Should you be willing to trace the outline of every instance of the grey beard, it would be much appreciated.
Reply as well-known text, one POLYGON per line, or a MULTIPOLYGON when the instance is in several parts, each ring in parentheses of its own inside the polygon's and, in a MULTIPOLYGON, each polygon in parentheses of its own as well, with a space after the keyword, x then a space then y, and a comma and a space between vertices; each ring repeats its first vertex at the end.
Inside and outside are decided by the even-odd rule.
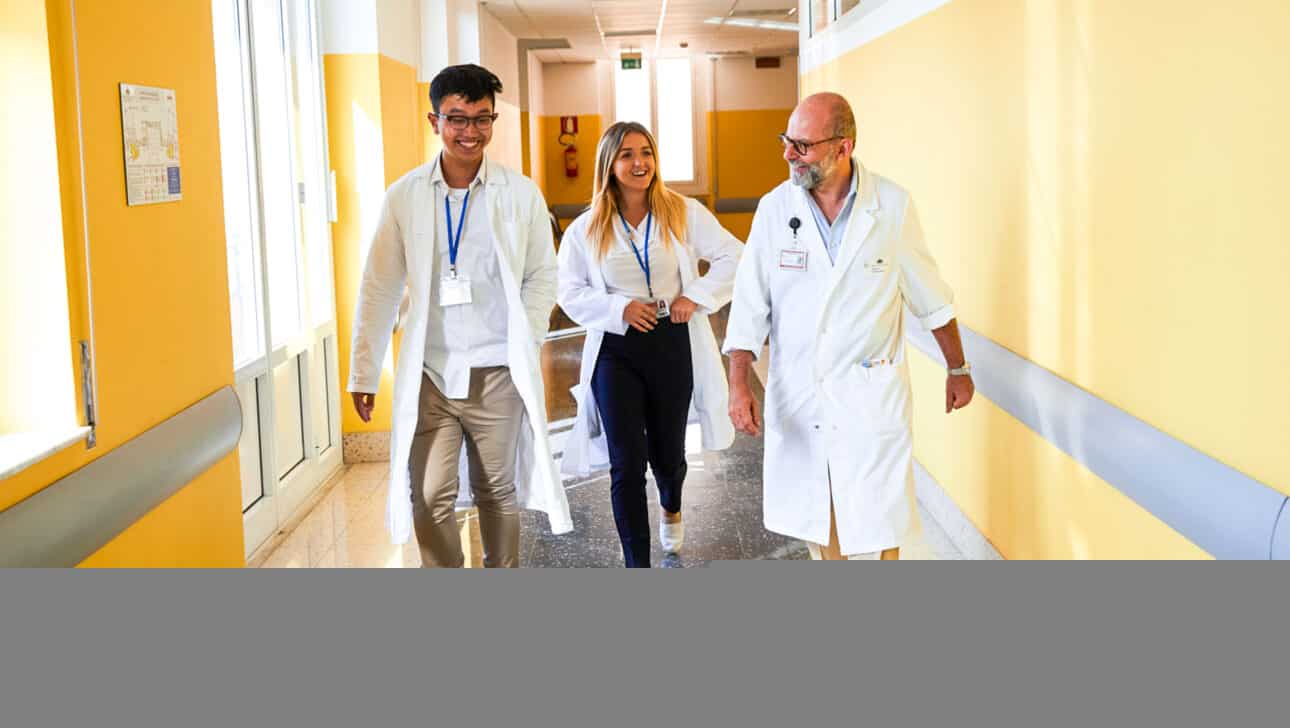
POLYGON ((805 172, 799 173, 794 169, 790 167, 790 179, 792 183, 807 190, 811 190, 817 187, 823 180, 825 176, 825 171, 816 165, 808 165, 805 172))

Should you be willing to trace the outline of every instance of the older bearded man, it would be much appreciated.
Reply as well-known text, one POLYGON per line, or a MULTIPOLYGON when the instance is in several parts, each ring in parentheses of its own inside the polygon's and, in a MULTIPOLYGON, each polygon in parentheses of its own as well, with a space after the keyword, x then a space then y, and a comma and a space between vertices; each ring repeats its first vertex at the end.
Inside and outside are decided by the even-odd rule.
POLYGON ((906 190, 864 168, 853 157, 857 131, 852 110, 841 95, 826 93, 809 96, 796 107, 781 139, 791 178, 761 199, 737 274, 724 351, 730 355, 730 416, 737 430, 757 436, 763 424, 748 385, 749 368, 769 336, 770 360, 765 402, 764 523, 769 530, 805 540, 816 559, 895 559, 909 523, 912 474, 911 397, 902 326, 905 305, 932 331, 947 361, 946 413, 967 405, 975 392, 954 317, 951 292, 926 247, 914 204, 906 190))

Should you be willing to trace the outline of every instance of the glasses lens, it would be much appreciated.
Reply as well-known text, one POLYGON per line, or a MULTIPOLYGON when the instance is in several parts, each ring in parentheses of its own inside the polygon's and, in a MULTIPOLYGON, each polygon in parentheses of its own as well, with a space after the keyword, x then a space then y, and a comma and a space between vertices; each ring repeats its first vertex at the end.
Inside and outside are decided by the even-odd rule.
POLYGON ((474 123, 478 129, 485 130, 490 129, 493 123, 493 118, 490 116, 483 116, 474 118, 474 123))

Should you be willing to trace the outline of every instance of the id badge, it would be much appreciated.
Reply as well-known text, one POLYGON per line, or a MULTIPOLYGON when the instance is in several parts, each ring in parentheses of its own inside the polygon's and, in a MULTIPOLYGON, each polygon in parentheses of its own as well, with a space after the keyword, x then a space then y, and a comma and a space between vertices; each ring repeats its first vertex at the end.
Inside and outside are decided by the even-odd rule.
POLYGON ((444 276, 441 280, 439 295, 439 306, 446 307, 471 303, 471 288, 469 278, 444 276))
POLYGON ((780 251, 779 264, 779 268, 783 270, 800 271, 807 271, 807 251, 796 249, 785 249, 780 251))
POLYGON ((662 298, 655 301, 656 311, 656 317, 659 321, 670 317, 670 307, 668 302, 662 298))

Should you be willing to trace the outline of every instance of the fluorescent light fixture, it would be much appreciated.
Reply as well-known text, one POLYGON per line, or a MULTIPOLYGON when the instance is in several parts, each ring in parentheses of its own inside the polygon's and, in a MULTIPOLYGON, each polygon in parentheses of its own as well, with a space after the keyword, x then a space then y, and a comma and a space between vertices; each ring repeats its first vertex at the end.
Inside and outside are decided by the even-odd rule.
POLYGON ((628 37, 647 36, 655 36, 657 32, 653 29, 646 30, 620 31, 610 31, 602 33, 604 38, 628 37))
POLYGON ((704 24, 725 25, 771 30, 798 32, 799 28, 797 23, 750 18, 732 17, 712 17, 705 20, 704 24))

